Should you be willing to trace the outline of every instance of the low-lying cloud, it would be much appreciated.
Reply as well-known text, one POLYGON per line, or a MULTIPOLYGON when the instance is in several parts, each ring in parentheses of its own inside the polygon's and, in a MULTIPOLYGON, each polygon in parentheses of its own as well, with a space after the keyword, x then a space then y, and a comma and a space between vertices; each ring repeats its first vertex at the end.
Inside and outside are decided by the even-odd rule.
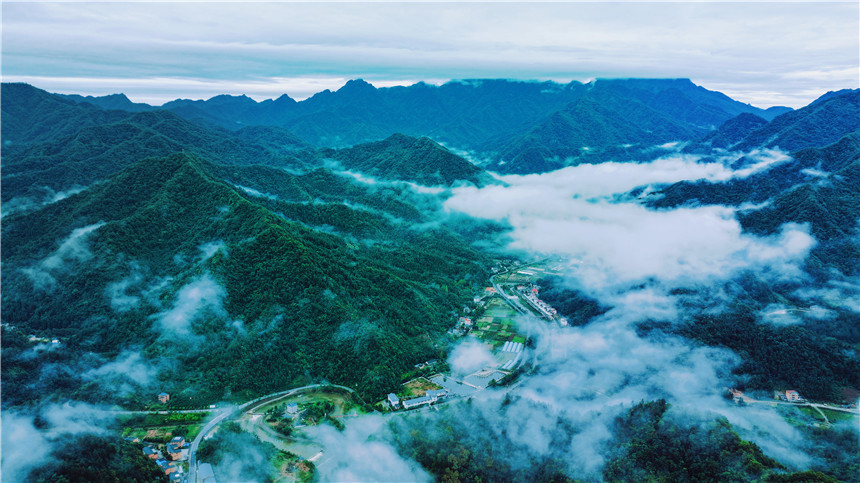
POLYGON ((351 420, 343 432, 339 432, 332 427, 320 427, 319 440, 326 449, 326 464, 318 469, 320 481, 345 481, 412 482, 432 481, 431 477, 415 462, 401 457, 392 446, 378 436, 384 432, 384 419, 379 416, 364 416, 359 419, 351 420))
POLYGON ((449 356, 448 361, 452 371, 458 375, 468 375, 492 365, 495 361, 487 345, 474 338, 469 338, 464 342, 459 344, 454 348, 449 356))
POLYGON ((70 435, 89 433, 105 434, 107 424, 114 419, 114 415, 98 407, 81 403, 66 403, 43 406, 35 414, 22 411, 4 411, 0 423, 2 427, 2 455, 0 455, 0 468, 4 481, 26 481, 29 474, 34 468, 45 463, 55 444, 61 443, 60 439, 70 435), (40 421, 37 428, 36 415, 40 421))
POLYGON ((71 269, 72 264, 83 262, 92 258, 92 254, 87 243, 88 236, 106 223, 100 222, 73 230, 71 234, 61 242, 58 248, 48 256, 33 266, 22 270, 29 277, 37 289, 51 291, 57 283, 56 276, 71 269))
POLYGON ((142 267, 135 262, 130 265, 130 271, 129 275, 115 282, 109 283, 106 287, 106 294, 110 298, 111 308, 118 312, 124 312, 136 308, 139 304, 142 297, 132 292, 133 288, 137 287, 143 282, 144 278, 142 267))
POLYGON ((226 291, 210 274, 205 274, 188 283, 179 289, 176 300, 171 309, 154 315, 157 323, 157 328, 165 337, 176 336, 186 336, 191 334, 192 322, 202 314, 207 313, 220 317, 227 316, 222 304, 226 291))
MULTIPOLYGON (((696 346, 681 338, 663 334, 643 338, 637 331, 637 323, 648 319, 673 320, 683 315, 674 298, 647 287, 619 296, 614 308, 585 326, 564 328, 529 317, 519 319, 519 329, 532 339, 534 347, 526 350, 526 358, 537 367, 513 389, 489 390, 476 394, 468 404, 453 403, 436 412, 421 413, 417 421, 408 416, 393 421, 394 430, 403 435, 420 427, 424 439, 444 441, 447 434, 437 428, 452 425, 475 441, 490 445, 489 451, 493 458, 516 471, 550 460, 561 463, 566 474, 579 478, 600 480, 615 435, 614 420, 638 402, 664 398, 673 406, 669 414, 689 425, 704 424, 719 416, 726 417, 743 438, 756 442, 766 453, 795 468, 805 468, 812 461, 796 443, 802 438, 801 433, 770 408, 735 405, 721 396, 725 386, 732 384, 731 370, 741 361, 736 354, 724 349, 696 346)), ((461 356, 459 348, 472 346, 468 341, 450 353, 449 362, 453 367, 461 356)))
MULTIPOLYGON (((639 164, 609 163, 571 167, 547 174, 503 177, 506 186, 456 188, 452 197, 445 202, 445 209, 481 218, 507 222, 512 227, 510 248, 527 252, 560 255, 572 262, 570 275, 592 290, 618 289, 651 280, 658 280, 673 286, 730 278, 743 270, 753 268, 766 272, 776 279, 796 278, 802 275, 798 267, 815 244, 805 225, 790 224, 783 226, 779 234, 769 237, 760 237, 744 233, 732 208, 719 206, 685 207, 668 210, 649 209, 634 200, 617 201, 616 197, 638 187, 696 179, 721 180, 730 179, 738 174, 721 163, 700 163, 683 156, 639 164)), ((784 160, 780 153, 771 153, 760 163, 771 164, 784 160)))
POLYGON ((13 198, 3 203, 2 210, 0 210, 0 218, 8 216, 13 214, 32 211, 49 204, 55 203, 85 190, 85 187, 75 186, 66 190, 59 191, 55 191, 49 187, 45 186, 33 189, 39 193, 32 196, 22 196, 13 198))
POLYGON ((226 244, 222 241, 219 240, 201 244, 198 248, 201 253, 202 261, 208 260, 214 256, 218 251, 223 249, 226 254, 226 244))
MULTIPOLYGON (((680 322, 690 316, 682 297, 672 289, 683 287, 699 288, 717 286, 751 269, 768 281, 803 281, 802 263, 816 243, 805 225, 786 224, 773 236, 762 237, 744 233, 731 207, 714 206, 653 210, 624 195, 635 188, 699 179, 718 182, 749 175, 789 159, 777 151, 755 153, 740 170, 732 170, 725 162, 702 163, 695 157, 678 155, 642 164, 608 163, 567 168, 548 174, 502 177, 505 186, 456 188, 444 207, 449 211, 509 223, 509 247, 522 252, 555 255, 567 261, 564 279, 610 309, 584 326, 564 328, 528 317, 519 319, 519 331, 533 339, 523 358, 537 367, 507 395, 509 402, 502 404, 503 391, 478 392, 471 403, 448 406, 465 432, 493 445, 492 454, 512 468, 525 468, 546 457, 564 463, 566 474, 600 480, 608 449, 614 437, 613 421, 637 402, 664 398, 672 405, 671 414, 697 425, 723 415, 744 438, 756 442, 770 455, 796 468, 807 468, 811 460, 797 444, 801 433, 768 407, 737 407, 721 397, 725 387, 739 383, 731 373, 741 359, 730 350, 691 344, 687 339, 657 331, 644 335, 638 329, 644 321, 680 322), (572 428, 567 436, 559 434, 559 426, 572 428)), ((453 349, 448 361, 453 370, 478 367, 490 356, 471 342, 462 342, 453 349)), ((435 416, 426 416, 421 425, 432 426, 435 416)), ((813 315, 827 318, 824 308, 813 315)), ((769 312, 783 310, 775 305, 769 312)))
POLYGON ((117 356, 114 360, 82 374, 83 378, 89 380, 100 380, 102 385, 107 385, 120 394, 128 394, 134 392, 135 388, 128 383, 133 383, 140 387, 146 387, 155 381, 159 370, 143 357, 140 352, 128 349, 117 356))

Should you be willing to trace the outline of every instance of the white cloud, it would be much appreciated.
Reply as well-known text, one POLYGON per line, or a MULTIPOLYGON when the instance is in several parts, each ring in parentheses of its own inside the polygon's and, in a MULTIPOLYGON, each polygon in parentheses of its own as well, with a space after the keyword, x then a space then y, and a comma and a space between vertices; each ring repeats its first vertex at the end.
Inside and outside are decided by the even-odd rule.
POLYGON ((100 222, 73 230, 71 234, 61 242, 58 248, 47 257, 32 267, 23 269, 24 273, 30 277, 36 288, 44 290, 52 290, 56 284, 55 276, 59 273, 69 270, 73 264, 89 260, 92 254, 87 244, 87 239, 90 234, 101 227, 106 223, 100 222))
POLYGON ((446 209, 485 219, 504 220, 512 226, 511 248, 540 253, 560 255, 577 262, 571 267, 571 275, 593 291, 622 287, 651 280, 659 280, 670 285, 680 285, 728 278, 745 269, 757 268, 777 279, 801 276, 798 266, 815 243, 806 226, 790 224, 784 226, 779 234, 769 237, 759 237, 743 233, 733 209, 719 206, 653 210, 634 202, 616 202, 612 197, 642 185, 673 182, 685 179, 725 180, 761 169, 761 165, 783 162, 782 155, 775 154, 737 174, 719 163, 698 163, 693 159, 680 157, 639 164, 612 163, 571 167, 547 174, 503 177, 507 185, 482 188, 467 187, 455 189, 452 197, 445 202, 446 209))
MULTIPOLYGON (((115 358, 114 360, 84 373, 83 377, 89 379, 109 378, 120 381, 120 386, 126 381, 131 381, 138 385, 145 386, 152 382, 157 374, 157 369, 146 361, 140 353, 136 351, 126 350, 115 358)), ((114 390, 122 390, 122 387, 115 387, 114 390)))
POLYGON ((796 290, 795 295, 810 301, 817 301, 829 307, 844 309, 855 312, 860 313, 860 277, 855 277, 844 280, 829 280, 826 285, 818 287, 806 287, 796 290))
POLYGON ((431 481, 430 477, 417 463, 400 457, 392 446, 378 436, 383 432, 384 419, 373 414, 349 421, 342 433, 329 426, 319 428, 319 440, 326 449, 326 464, 318 470, 321 481, 359 482, 364 481, 389 482, 408 482, 431 481))
POLYGON ((346 79, 362 77, 380 86, 409 84, 416 80, 493 77, 568 80, 601 77, 689 77, 709 88, 722 90, 748 103, 804 105, 827 90, 856 86, 858 13, 857 4, 688 2, 681 9, 674 3, 641 3, 605 4, 589 2, 466 4, 426 3, 259 3, 248 5, 229 4, 101 3, 86 6, 5 2, 3 6, 3 42, 4 80, 67 78, 64 90, 74 81, 87 94, 105 94, 123 90, 135 98, 208 97, 217 93, 249 94, 268 99, 286 93, 298 98, 342 85, 346 79), (114 79, 112 84, 96 88, 87 86, 82 80, 114 79))
POLYGON ((1 421, 2 425, 2 454, 0 454, 0 472, 7 481, 24 481, 31 470, 44 461, 51 448, 51 444, 43 432, 39 431, 33 424, 33 418, 19 413, 4 411, 1 421))
POLYGON ((191 334, 192 322, 201 315, 207 312, 220 317, 227 316, 222 304, 223 299, 226 295, 226 291, 208 273, 186 284, 178 291, 176 301, 171 309, 154 315, 157 322, 157 328, 164 336, 186 336, 191 334))
POLYGON ((104 433, 107 423, 115 418, 113 414, 98 407, 82 403, 67 403, 45 405, 38 410, 43 423, 43 429, 36 429, 33 415, 15 410, 4 410, 0 422, 2 426, 2 454, 0 454, 0 468, 4 481, 26 481, 29 472, 36 467, 46 463, 54 445, 59 442, 58 437, 84 433, 104 433))
POLYGON ((139 264, 133 263, 130 266, 131 273, 119 281, 110 283, 106 287, 106 293, 110 299, 111 307, 118 312, 124 312, 137 307, 140 301, 140 296, 127 293, 129 290, 138 285, 143 281, 143 274, 139 264))
POLYGON ((456 345, 449 355, 448 362, 454 374, 464 376, 494 365, 495 360, 492 355, 487 345, 474 338, 469 337, 456 345))
POLYGON ((218 251, 223 249, 226 255, 226 244, 222 241, 219 240, 201 244, 198 248, 201 252, 202 261, 206 261, 215 255, 218 251))

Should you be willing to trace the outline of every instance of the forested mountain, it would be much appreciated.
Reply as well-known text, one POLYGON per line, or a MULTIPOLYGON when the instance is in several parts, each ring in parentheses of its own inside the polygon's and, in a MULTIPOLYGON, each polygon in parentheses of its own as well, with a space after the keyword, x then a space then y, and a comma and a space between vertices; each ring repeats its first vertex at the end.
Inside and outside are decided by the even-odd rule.
POLYGON ((847 133, 860 130, 860 118, 857 114, 860 110, 860 90, 856 89, 825 96, 801 109, 780 115, 769 123, 749 134, 737 147, 740 151, 760 147, 766 148, 777 147, 787 151, 795 151, 802 148, 823 146, 837 141, 847 133))
MULTIPOLYGON (((495 167, 504 171, 519 165, 511 171, 527 172, 531 163, 539 163, 538 153, 562 158, 577 154, 582 147, 606 149, 612 144, 647 143, 692 140, 744 111, 770 119, 785 109, 763 110, 733 100, 723 94, 707 90, 685 79, 641 79, 599 80, 584 84, 575 81, 567 84, 481 79, 449 82, 439 87, 421 83, 406 87, 376 88, 362 80, 351 80, 335 92, 326 90, 298 103, 287 96, 258 103, 245 96, 217 96, 205 101, 175 100, 161 106, 189 119, 213 123, 232 130, 251 125, 270 125, 284 127, 306 141, 319 146, 340 147, 384 139, 395 133, 427 137, 450 146, 488 155, 500 154, 508 164, 495 167), (590 111, 595 105, 601 109, 597 114, 590 111)), ((99 105, 114 106, 109 99, 87 101, 99 105)), ((545 171, 551 167, 536 167, 535 171, 545 171)))
MULTIPOLYGON (((224 397, 224 390, 255 395, 320 377, 359 388, 365 394, 377 396, 385 392, 410 365, 439 355, 435 342, 450 325, 450 313, 471 296, 474 287, 466 280, 480 276, 482 257, 444 228, 424 232, 389 225, 374 233, 382 243, 367 244, 307 228, 305 223, 292 222, 259 204, 256 199, 214 177, 210 168, 188 153, 134 163, 104 183, 31 213, 4 219, 4 305, 4 323, 30 330, 48 331, 79 350, 115 351, 128 344, 144 342, 151 357, 178 357, 184 369, 171 382, 179 392, 224 397), (164 318, 170 307, 180 307, 188 290, 211 290, 211 299, 197 300, 204 315, 184 314, 189 319, 176 325, 164 318), (201 245, 220 247, 201 260, 201 245), (118 298, 109 291, 118 283, 125 287, 118 298), (153 292, 150 285, 160 280, 167 284, 153 292), (78 243, 74 252, 64 251, 72 243, 78 243), (134 301, 120 308, 118 300, 134 301), (200 357, 207 352, 219 357, 200 357)), ((299 216, 322 209, 321 225, 344 223, 352 230, 365 219, 380 219, 367 209, 317 201, 298 207, 299 216)), ((4 400, 22 402, 33 397, 17 379, 16 390, 7 392, 4 400)), ((291 178, 295 186, 307 185, 300 176, 291 178)), ((230 174, 242 182, 241 171, 230 174)))
MULTIPOLYGON (((594 430, 601 462, 595 477, 614 481, 830 479, 814 472, 792 474, 782 460, 744 439, 728 421, 710 414, 690 422, 664 400, 635 402, 645 394, 662 391, 658 364, 640 373, 623 372, 627 359, 598 368, 620 382, 606 393, 615 416, 595 410, 606 426, 571 421, 568 403, 593 402, 595 386, 573 393, 557 386, 548 357, 536 345, 545 334, 574 334, 569 361, 615 358, 608 339, 616 329, 639 353, 664 352, 670 368, 686 357, 711 378, 753 390, 796 388, 809 398, 839 402, 860 385, 860 314, 848 304, 858 276, 860 201, 860 90, 828 93, 805 108, 760 110, 681 79, 657 80, 629 79, 567 84, 481 80, 377 89, 360 79, 297 103, 287 96, 259 103, 245 96, 220 96, 204 101, 176 100, 158 108, 133 103, 121 94, 102 98, 53 95, 25 84, 2 84, 2 373, 4 410, 71 400, 140 408, 161 390, 171 393, 171 408, 241 400, 310 383, 331 382, 352 387, 365 402, 377 402, 415 372, 415 364, 432 359, 445 361, 458 345, 450 330, 462 314, 475 310, 499 259, 520 257, 534 240, 563 252, 602 224, 617 227, 596 252, 635 251, 636 244, 669 244, 685 227, 666 226, 641 240, 629 216, 654 218, 716 204, 729 237, 738 242, 719 276, 662 281, 660 273, 631 283, 583 288, 564 262, 532 252, 564 275, 533 281, 544 299, 570 320, 567 328, 525 327, 528 360, 513 376, 551 381, 537 400, 511 393, 460 402, 436 420, 430 411, 412 417, 413 427, 442 420, 440 431, 406 431, 391 438, 398 451, 440 478, 567 480, 573 439, 594 430), (583 166, 549 174, 537 174, 576 164, 618 161, 611 169, 656 167, 667 152, 678 169, 698 173, 703 164, 727 177, 636 187, 587 199, 589 183, 609 183, 583 166), (578 202, 547 217, 522 207, 559 186, 584 181, 583 190, 564 193, 578 202), (771 253, 792 242, 808 243, 783 277, 768 273, 771 253), (545 414, 554 451, 535 451, 526 414, 545 414), (499 215, 471 218, 449 202, 466 200, 499 215), (783 324, 767 322, 768 313, 803 313, 783 324), (457 154, 459 148, 487 158, 479 166, 457 154), (527 192, 521 198, 501 199, 516 183, 527 192), (505 428, 498 434, 484 432, 499 417, 505 428), (615 236, 636 238, 632 244, 614 246, 615 236), (781 239, 787 225, 799 239, 781 239), (598 318, 610 334, 595 334, 598 318), (489 171, 533 175, 503 177, 489 171)), ((138 464, 126 445, 83 438, 80 444, 109 446, 90 460, 106 468, 52 463, 33 476, 47 480, 73 472, 101 477, 138 464)), ((836 477, 853 473, 849 461, 831 465, 836 477)), ((821 461, 838 460, 842 452, 820 450, 821 461)), ((592 245, 571 266, 586 267, 592 245)), ((592 378, 591 367, 580 367, 576 377, 592 378)), ((689 264, 703 263, 692 249, 689 264)), ((828 438, 818 434, 810 446, 828 438)))
POLYGON ((498 160, 487 168, 502 172, 520 174, 549 171, 569 165, 607 161, 622 161, 647 159, 654 146, 674 142, 696 140, 739 113, 768 117, 773 114, 733 100, 720 93, 709 91, 685 79, 669 80, 630 79, 626 80, 598 80, 588 85, 582 96, 534 127, 526 134, 508 143, 498 150, 498 160))
POLYGON ((53 199, 58 192, 81 189, 143 158, 164 156, 180 151, 192 153, 204 160, 221 164, 265 164, 297 169, 320 165, 321 158, 332 157, 342 162, 346 168, 392 179, 406 179, 425 184, 451 184, 458 180, 480 184, 482 170, 428 139, 419 140, 400 135, 386 141, 342 151, 318 150, 283 128, 271 126, 251 126, 235 131, 194 123, 166 110, 130 114, 122 111, 101 111, 88 105, 75 105, 29 86, 4 83, 4 89, 11 88, 4 104, 4 122, 10 122, 8 141, 4 127, 4 142, 13 143, 15 149, 6 149, 3 158, 4 173, 2 198, 4 202, 19 198, 10 205, 13 210, 25 199, 30 204, 53 199), (54 136, 46 141, 43 137, 27 138, 18 132, 27 127, 14 124, 19 112, 47 122, 56 117, 61 128, 49 127, 54 136))
POLYGON ((737 116, 725 122, 721 126, 704 137, 701 142, 707 149, 714 148, 731 149, 739 143, 753 131, 767 124, 768 121, 754 114, 748 113, 742 113, 737 116))
POLYGON ((124 94, 114 94, 103 96, 84 96, 73 94, 69 95, 57 94, 59 96, 66 99, 71 100, 79 104, 84 103, 91 104, 106 110, 122 110, 132 112, 137 112, 149 110, 153 110, 153 106, 143 103, 134 103, 124 94))
POLYGON ((123 111, 105 111, 90 105, 81 105, 48 93, 27 84, 11 83, 3 83, 1 95, 3 100, 0 115, 4 152, 21 144, 30 144, 48 141, 60 136, 71 135, 84 127, 116 121, 129 115, 123 111))
MULTIPOLYGON (((342 152, 321 152, 279 127, 249 127, 233 133, 193 123, 165 110, 130 114, 71 104, 34 88, 15 86, 27 95, 23 99, 4 95, 4 122, 15 123, 16 108, 50 117, 52 102, 61 108, 62 128, 3 157, 4 219, 3 322, 19 330, 61 337, 72 353, 116 354, 128 345, 141 345, 154 365, 165 357, 179 357, 183 371, 160 371, 161 381, 183 395, 219 399, 234 394, 257 394, 302 382, 324 379, 349 385, 375 397, 389 390, 412 364, 439 357, 444 332, 482 278, 486 260, 462 236, 443 226, 418 230, 413 226, 434 219, 441 202, 436 195, 421 194, 405 184, 379 188, 320 167, 294 172, 299 168, 323 165, 329 154, 355 173, 434 184, 481 183, 483 171, 429 140, 396 136, 385 142, 342 152), (195 310, 178 329, 164 321, 193 294, 203 291, 195 310), (40 193, 76 188, 64 196, 37 198, 40 193), (22 196, 35 198, 26 210, 13 209, 22 196), (65 134, 76 123, 83 125, 76 132, 65 134), (220 354, 216 360, 200 354, 220 354)), ((54 379, 32 371, 4 370, 5 404, 28 403, 53 392, 54 379)), ((92 391, 73 357, 58 393, 86 399, 122 397, 92 391)), ((15 348, 4 351, 4 367, 39 363, 39 359, 19 359, 15 348)), ((4 328, 4 340, 14 345, 15 335, 4 328)))
MULTIPOLYGON (((780 194, 798 184, 820 181, 822 176, 828 176, 846 167, 860 157, 860 131, 847 134, 837 142, 828 146, 807 148, 793 153, 790 159, 744 178, 734 179, 719 183, 712 183, 705 181, 675 183, 663 189, 658 197, 650 202, 656 207, 672 207, 687 203, 739 205, 746 202, 760 203, 780 194)), ((742 157, 737 163, 743 164, 747 161, 742 157)))
MULTIPOLYGON (((849 344, 860 343, 856 306, 851 300, 854 281, 858 275, 860 199, 860 106, 857 102, 859 90, 826 95, 807 107, 779 116, 769 123, 743 115, 729 121, 705 139, 704 146, 724 143, 727 149, 755 149, 789 146, 800 147, 785 158, 749 175, 718 182, 681 182, 666 187, 648 201, 652 206, 664 209, 681 205, 726 205, 738 207, 738 218, 745 232, 758 235, 775 235, 787 222, 806 225, 816 241, 804 266, 807 281, 804 287, 789 284, 768 287, 753 276, 741 281, 734 291, 733 310, 726 314, 698 317, 680 330, 686 336, 713 345, 724 346, 743 354, 745 363, 738 371, 750 376, 753 388, 771 384, 791 384, 814 397, 839 398, 840 387, 860 385, 858 361, 847 345, 841 345, 830 337, 849 344), (757 323, 754 307, 774 303, 801 307, 809 303, 797 295, 805 290, 823 290, 835 286, 850 287, 845 294, 828 300, 833 307, 846 307, 825 318, 811 319, 801 326, 779 328, 757 323), (800 346, 805 355, 797 353, 800 346)), ((750 167, 756 161, 739 155, 733 166, 750 167)), ((701 145, 694 145, 692 151, 703 152, 701 145)))
POLYGON ((767 122, 763 119, 748 113, 742 114, 726 122, 716 130, 710 133, 700 141, 689 146, 687 151, 707 153, 709 149, 714 148, 741 151, 766 148, 779 148, 786 151, 794 151, 814 147, 822 147, 835 142, 847 134, 860 131, 860 121, 857 116, 860 111, 860 90, 843 90, 825 94, 807 106, 800 109, 782 114, 767 122))
POLYGON ((396 133, 382 141, 362 144, 349 148, 323 151, 323 155, 338 161, 346 168, 384 179, 410 181, 429 186, 440 185, 449 186, 456 182, 470 182, 478 187, 490 179, 483 170, 451 152, 427 138, 415 138, 396 133))
POLYGON ((154 111, 131 114, 117 121, 86 127, 71 134, 21 148, 3 159, 4 179, 3 201, 22 196, 36 196, 45 189, 59 191, 86 186, 118 171, 129 164, 147 157, 163 156, 180 151, 187 151, 209 160, 232 164, 264 164, 301 165, 302 161, 295 157, 301 153, 279 151, 247 141, 231 132, 213 130, 190 122, 168 111, 154 111))

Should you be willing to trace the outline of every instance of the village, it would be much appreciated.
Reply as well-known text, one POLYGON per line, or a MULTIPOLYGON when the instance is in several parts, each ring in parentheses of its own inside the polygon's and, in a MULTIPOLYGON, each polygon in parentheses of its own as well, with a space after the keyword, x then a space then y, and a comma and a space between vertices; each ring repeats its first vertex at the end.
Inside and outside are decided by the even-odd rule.
MULTIPOLYGON (((516 260, 499 260, 492 268, 491 286, 486 287, 472 299, 473 307, 463 307, 463 314, 448 333, 457 338, 474 337, 493 354, 494 362, 471 374, 458 378, 449 373, 431 373, 414 378, 403 384, 398 392, 389 394, 381 404, 388 411, 408 410, 437 404, 459 397, 468 397, 486 388, 496 386, 516 376, 516 372, 525 362, 525 355, 528 342, 526 337, 517 332, 517 319, 522 316, 536 317, 563 327, 568 325, 568 320, 559 315, 558 311, 540 298, 537 282, 540 278, 559 274, 560 266, 550 266, 547 260, 526 264, 516 260)), ((434 360, 415 365, 416 369, 433 369, 438 361, 434 360)))

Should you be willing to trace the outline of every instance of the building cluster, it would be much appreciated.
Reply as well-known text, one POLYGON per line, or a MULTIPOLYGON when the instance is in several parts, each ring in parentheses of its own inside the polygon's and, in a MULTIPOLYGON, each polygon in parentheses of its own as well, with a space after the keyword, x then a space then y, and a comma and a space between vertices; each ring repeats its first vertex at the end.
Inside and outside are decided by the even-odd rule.
POLYGON ((539 290, 536 286, 532 285, 528 287, 522 286, 516 286, 517 290, 522 297, 528 302, 530 306, 539 312, 543 316, 551 320, 555 320, 561 327, 567 327, 569 323, 568 319, 564 317, 560 317, 557 310, 544 301, 540 299, 538 295, 539 290))
POLYGON ((533 288, 530 290, 521 290, 520 292, 529 304, 544 316, 551 319, 555 319, 558 315, 557 310, 552 307, 537 296, 537 288, 533 288))
POLYGON ((154 461, 165 474, 168 478, 170 482, 178 482, 183 481, 184 475, 183 467, 177 462, 186 460, 188 456, 188 445, 184 437, 178 436, 172 439, 166 446, 165 451, 170 460, 166 459, 159 450, 149 445, 144 446, 142 450, 144 455, 154 461))
POLYGON ((473 325, 473 322, 471 318, 463 316, 460 316, 455 326, 451 328, 448 332, 449 334, 457 336, 463 336, 470 331, 473 325))
POLYGON ((807 401, 795 390, 786 390, 784 391, 774 391, 774 399, 791 402, 802 402, 807 401))
POLYGON ((446 397, 448 393, 445 389, 440 389, 438 390, 427 390, 424 396, 404 400, 400 400, 394 393, 389 393, 387 400, 390 407, 394 410, 402 406, 403 409, 410 409, 428 404, 436 403, 440 399, 446 397))
POLYGON ((438 359, 433 359, 413 365, 415 369, 423 369, 426 367, 431 367, 436 364, 438 363, 438 359))

